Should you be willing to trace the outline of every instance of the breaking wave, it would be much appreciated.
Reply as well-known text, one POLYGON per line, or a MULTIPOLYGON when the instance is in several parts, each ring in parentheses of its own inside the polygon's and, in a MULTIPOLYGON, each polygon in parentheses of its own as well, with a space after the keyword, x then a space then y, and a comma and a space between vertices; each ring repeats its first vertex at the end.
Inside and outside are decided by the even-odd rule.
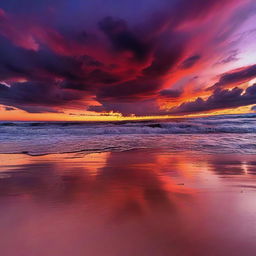
POLYGON ((155 121, 131 122, 108 122, 110 123, 88 122, 0 122, 0 153, 15 153, 42 154, 49 153, 82 152, 97 152, 117 150, 127 150, 135 148, 167 148, 173 150, 186 150, 214 152, 231 152, 256 153, 256 114, 248 114, 246 115, 221 116, 198 118, 155 121))

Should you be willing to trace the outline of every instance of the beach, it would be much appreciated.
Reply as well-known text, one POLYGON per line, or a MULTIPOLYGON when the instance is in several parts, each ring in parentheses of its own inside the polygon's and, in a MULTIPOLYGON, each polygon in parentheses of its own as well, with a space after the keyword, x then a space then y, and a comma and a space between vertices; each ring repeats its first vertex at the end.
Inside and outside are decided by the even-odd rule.
POLYGON ((32 256, 59 255, 63 256, 102 255, 108 256, 131 255, 149 256, 158 255, 254 255, 256 251, 256 206, 255 202, 256 186, 256 163, 254 154, 229 153, 223 154, 194 151, 173 152, 172 150, 151 148, 152 149, 134 149, 122 151, 59 153, 34 156, 26 154, 0 154, 0 254, 7 256, 21 255, 32 256))
POLYGON ((0 256, 256 256, 256 0, 94 0, 90 1, 76 0, 0 0, 0 256))

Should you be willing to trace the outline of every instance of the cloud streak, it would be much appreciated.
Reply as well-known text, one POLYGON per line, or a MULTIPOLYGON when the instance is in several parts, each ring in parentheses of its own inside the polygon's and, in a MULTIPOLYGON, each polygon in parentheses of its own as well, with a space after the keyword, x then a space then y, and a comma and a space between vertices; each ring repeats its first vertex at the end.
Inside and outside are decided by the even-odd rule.
POLYGON ((244 67, 234 70, 228 72, 221 75, 220 80, 208 89, 210 90, 219 88, 223 88, 227 86, 240 84, 246 82, 250 81, 251 79, 256 78, 256 65, 250 65, 252 66, 248 66, 244 67))
POLYGON ((236 87, 230 90, 226 89, 219 89, 215 90, 213 94, 209 98, 205 100, 199 97, 195 101, 189 102, 184 103, 179 106, 172 109, 169 113, 180 114, 185 114, 201 112, 205 112, 213 110, 225 109, 230 108, 236 108, 242 106, 250 105, 256 103, 256 83, 246 89, 244 93, 243 89, 236 87))

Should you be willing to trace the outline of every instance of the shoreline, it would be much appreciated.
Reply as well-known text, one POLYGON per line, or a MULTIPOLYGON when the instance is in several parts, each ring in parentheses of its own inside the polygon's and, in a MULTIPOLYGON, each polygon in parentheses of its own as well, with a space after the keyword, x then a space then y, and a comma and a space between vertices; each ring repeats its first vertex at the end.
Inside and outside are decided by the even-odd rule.
POLYGON ((8 152, 4 153, 0 153, 0 157, 2 155, 24 155, 32 157, 50 156, 53 155, 58 156, 69 155, 82 154, 80 155, 99 154, 109 152, 109 153, 120 152, 118 153, 132 151, 157 152, 161 153, 163 152, 167 153, 171 155, 187 153, 197 155, 216 155, 235 156, 233 155, 242 156, 253 157, 256 155, 255 153, 245 152, 221 152, 221 150, 218 152, 205 151, 195 150, 189 150, 175 149, 175 150, 162 147, 157 148, 149 147, 139 147, 128 149, 119 149, 119 147, 107 147, 109 148, 97 149, 84 149, 71 151, 57 152, 41 153, 35 154, 37 153, 31 153, 26 151, 22 152, 16 152, 10 153, 8 152))

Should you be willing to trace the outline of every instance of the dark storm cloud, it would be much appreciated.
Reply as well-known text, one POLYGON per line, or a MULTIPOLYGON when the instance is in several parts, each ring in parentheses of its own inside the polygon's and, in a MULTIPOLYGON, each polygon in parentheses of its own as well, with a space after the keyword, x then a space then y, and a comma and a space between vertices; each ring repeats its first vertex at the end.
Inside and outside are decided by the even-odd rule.
POLYGON ((221 88, 229 85, 242 83, 245 82, 246 82, 256 77, 256 64, 246 67, 244 67, 234 71, 228 72, 224 74, 220 77, 219 81, 209 88, 208 89, 210 90, 218 88, 221 88))
POLYGON ((104 100, 121 100, 121 99, 129 101, 143 99, 144 99, 145 94, 149 96, 153 94, 161 87, 161 81, 156 80, 152 80, 145 77, 140 77, 138 78, 130 81, 115 85, 102 88, 100 90, 97 95, 97 98, 99 101, 104 100))
POLYGON ((17 76, 17 75, 26 76, 30 75, 30 70, 33 68, 32 63, 28 63, 28 59, 30 59, 29 55, 31 55, 33 51, 29 51, 22 48, 20 48, 13 46, 11 42, 5 38, 1 36, 0 37, 0 46, 1 44, 0 51, 1 58, 0 61, 0 79, 3 79, 2 80, 11 78, 17 76))
POLYGON ((161 111, 159 111, 159 107, 155 101, 151 99, 152 100, 141 100, 139 103, 135 101, 130 102, 116 101, 102 101, 102 106, 92 106, 87 109, 91 111, 102 112, 108 112, 110 111, 119 112, 125 115, 129 115, 133 114, 138 115, 157 115, 161 114, 161 111))
POLYGON ((202 57, 199 55, 194 55, 184 60, 181 65, 181 69, 186 69, 191 67, 202 57))
POLYGON ((163 90, 158 94, 161 96, 167 98, 177 98, 181 96, 182 92, 183 91, 177 90, 173 90, 169 89, 167 90, 163 90))
POLYGON ((5 107, 3 108, 7 111, 11 111, 15 110, 15 108, 9 107, 5 107))
POLYGON ((87 65, 86 66, 99 68, 104 66, 105 65, 101 62, 97 60, 96 60, 90 56, 86 55, 82 55, 84 56, 80 56, 79 59, 81 62, 82 60, 83 65, 87 65))
POLYGON ((143 42, 141 37, 140 39, 134 32, 133 32, 128 28, 127 23, 123 20, 119 19, 115 19, 111 17, 107 17, 105 18, 99 22, 99 27, 107 36, 111 41, 114 49, 118 51, 130 51, 134 54, 134 58, 138 61, 143 61, 148 55, 150 49, 149 45, 143 42))
POLYGON ((15 46, 8 40, 0 36, 0 53, 1 57, 0 62, 0 79, 2 80, 11 79, 15 77, 24 78, 28 80, 45 81, 53 82, 55 79, 59 79, 63 80, 63 87, 66 88, 82 90, 87 90, 99 84, 110 84, 119 81, 121 78, 110 71, 105 71, 104 64, 87 55, 83 56, 75 57, 64 56, 58 55, 46 47, 41 47, 41 49, 37 51, 30 50, 15 46))
POLYGON ((172 109, 170 113, 187 113, 202 112, 212 110, 224 109, 229 108, 234 108, 254 104, 256 103, 256 83, 246 89, 245 92, 240 88, 236 87, 231 90, 223 89, 224 90, 219 89, 215 90, 213 94, 206 101, 201 98, 197 98, 195 101, 191 102, 184 103, 177 107, 172 109))
MULTIPOLYGON (((169 45, 166 48, 166 41, 162 38, 158 41, 154 47, 154 51, 152 52, 153 58, 152 62, 145 68, 141 71, 141 75, 139 75, 134 79, 124 82, 117 82, 116 84, 109 86, 100 88, 96 95, 99 102, 105 106, 107 106, 106 110, 114 110, 112 111, 118 110, 118 106, 120 106, 119 110, 123 113, 131 113, 132 110, 134 110, 136 114, 143 112, 148 113, 148 109, 142 108, 138 111, 138 107, 134 107, 135 103, 131 104, 128 102, 135 101, 139 101, 139 105, 148 98, 157 98, 158 92, 162 87, 163 79, 179 60, 183 52, 183 40, 176 35, 176 41, 172 42, 168 40, 169 45), (111 104, 111 101, 119 102, 119 104, 111 104), (114 106, 114 108, 110 109, 110 106, 114 106), (125 104, 121 104, 121 100, 123 103, 125 104), (108 101, 108 104, 105 103, 108 101)), ((154 113, 156 113, 156 108, 154 105, 154 113)))
POLYGON ((178 62, 182 56, 184 51, 186 42, 186 38, 182 35, 175 33, 170 33, 172 34, 162 38, 160 38, 156 45, 155 50, 153 56, 153 60, 151 64, 146 68, 143 70, 143 74, 146 76, 153 78, 159 78, 167 74, 178 62), (168 46, 167 44, 168 41, 168 46))
POLYGON ((47 106, 48 107, 40 106, 36 106, 22 105, 20 106, 19 107, 19 108, 29 113, 56 113, 60 114, 58 113, 62 113, 64 112, 60 111, 53 107, 47 106))
POLYGON ((47 112, 56 112, 50 107, 55 107, 62 106, 72 101, 80 99, 82 97, 77 93, 71 92, 69 91, 61 90, 57 84, 53 84, 40 82, 26 82, 22 83, 14 83, 10 87, 0 83, 0 103, 6 105, 16 107, 32 113, 47 112))
POLYGON ((61 77, 70 79, 78 77, 81 70, 81 64, 76 60, 68 57, 57 55, 48 49, 47 48, 43 48, 36 52, 32 50, 25 49, 17 46, 14 46, 11 42, 4 38, 0 36, 0 45, 1 43, 0 52, 1 57, 0 62, 0 79, 9 79, 15 77, 22 77, 33 80, 37 78, 40 79, 50 79, 53 77, 61 77))

